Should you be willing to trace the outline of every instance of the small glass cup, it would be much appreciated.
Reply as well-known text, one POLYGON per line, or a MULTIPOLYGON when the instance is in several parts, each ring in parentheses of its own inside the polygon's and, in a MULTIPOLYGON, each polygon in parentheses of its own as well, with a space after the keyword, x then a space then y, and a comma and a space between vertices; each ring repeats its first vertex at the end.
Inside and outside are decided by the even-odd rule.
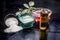
POLYGON ((18 18, 21 23, 20 22, 20 26, 22 26, 24 30, 25 29, 33 27, 34 19, 34 18, 31 13, 27 13, 25 14, 19 15, 18 18))
MULTIPOLYGON (((39 27, 43 25, 45 26, 48 24, 46 23, 43 24, 40 22, 44 21, 48 21, 50 18, 51 13, 52 15, 52 11, 48 9, 46 8, 35 8, 37 9, 32 11, 33 15, 35 18, 34 28, 41 28, 43 27, 39 27), (50 13, 43 14, 42 12, 41 14, 41 9, 44 9, 46 12, 48 10, 49 12, 50 13), (45 19, 44 17, 45 14, 45 19), (42 18, 41 19, 41 17, 42 17, 42 18), (43 21, 41 21, 41 20, 42 20, 43 21), (39 25, 39 24, 40 24, 41 25, 39 25)), ((45 29, 46 29, 46 28, 45 27, 45 29)))

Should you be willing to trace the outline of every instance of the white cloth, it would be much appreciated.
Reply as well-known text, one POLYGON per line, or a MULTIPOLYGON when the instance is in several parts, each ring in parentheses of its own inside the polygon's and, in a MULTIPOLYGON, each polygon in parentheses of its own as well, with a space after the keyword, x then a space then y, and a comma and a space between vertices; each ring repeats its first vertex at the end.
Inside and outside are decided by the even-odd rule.
POLYGON ((12 17, 10 18, 8 18, 5 22, 5 23, 8 28, 5 29, 4 32, 9 33, 13 32, 17 32, 23 29, 21 26, 18 26, 18 20, 16 18, 12 17))

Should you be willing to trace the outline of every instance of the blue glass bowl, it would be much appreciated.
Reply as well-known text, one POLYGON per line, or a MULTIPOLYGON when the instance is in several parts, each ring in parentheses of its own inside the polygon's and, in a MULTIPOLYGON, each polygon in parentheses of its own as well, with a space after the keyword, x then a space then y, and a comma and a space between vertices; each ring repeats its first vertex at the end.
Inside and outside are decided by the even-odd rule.
POLYGON ((27 14, 19 15, 18 18, 21 23, 20 24, 21 27, 22 25, 23 29, 29 28, 33 27, 34 19, 34 18, 31 14, 25 13, 27 14))

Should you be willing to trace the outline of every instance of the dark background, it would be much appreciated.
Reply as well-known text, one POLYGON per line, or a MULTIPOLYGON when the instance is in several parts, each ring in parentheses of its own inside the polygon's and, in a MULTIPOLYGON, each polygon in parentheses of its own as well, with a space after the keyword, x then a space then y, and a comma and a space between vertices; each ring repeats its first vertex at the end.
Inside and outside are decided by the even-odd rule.
MULTIPOLYGON (((1 33, 3 34, 0 34, 1 36, 1 40, 3 40, 3 36, 6 35, 3 31, 6 27, 4 23, 4 18, 7 14, 12 13, 14 14, 17 10, 18 11, 19 8, 26 8, 21 4, 26 3, 28 3, 30 1, 32 0, 30 0, 0 0, 0 5, 1 3, 0 8, 0 25, 1 23, 0 29, 0 33, 1 33)), ((34 1, 35 2, 35 6, 33 7, 42 7, 51 9, 53 12, 51 16, 50 23, 52 24, 54 21, 56 24, 60 24, 60 0, 33 0, 31 1, 34 1)), ((5 39, 7 38, 5 37, 4 37, 5 39)))
MULTIPOLYGON (((27 3, 31 0, 2 0, 0 1, 1 5, 0 7, 1 13, 0 12, 1 16, 0 14, 1 20, 0 24, 1 23, 2 23, 5 16, 6 15, 9 13, 16 13, 14 12, 18 11, 19 8, 26 8, 21 4, 26 3, 27 3)), ((54 20, 60 19, 60 11, 59 13, 60 9, 60 1, 58 0, 33 0, 32 1, 34 1, 35 2, 35 6, 33 7, 41 7, 48 8, 52 10, 54 15, 52 16, 55 16, 51 18, 53 19, 54 18, 58 18, 54 20)), ((59 22, 59 21, 58 20, 58 22, 59 22)))

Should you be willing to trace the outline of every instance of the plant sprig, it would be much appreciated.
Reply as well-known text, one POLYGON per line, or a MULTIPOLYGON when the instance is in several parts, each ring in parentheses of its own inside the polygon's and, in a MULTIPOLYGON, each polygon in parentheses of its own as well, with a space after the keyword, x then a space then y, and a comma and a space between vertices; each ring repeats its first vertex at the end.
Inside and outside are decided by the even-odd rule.
POLYGON ((35 7, 33 7, 35 3, 32 1, 31 0, 28 4, 24 3, 23 6, 27 8, 23 10, 24 9, 20 9, 18 10, 20 11, 16 12, 16 16, 21 15, 26 13, 30 13, 34 8, 35 10, 35 7))

